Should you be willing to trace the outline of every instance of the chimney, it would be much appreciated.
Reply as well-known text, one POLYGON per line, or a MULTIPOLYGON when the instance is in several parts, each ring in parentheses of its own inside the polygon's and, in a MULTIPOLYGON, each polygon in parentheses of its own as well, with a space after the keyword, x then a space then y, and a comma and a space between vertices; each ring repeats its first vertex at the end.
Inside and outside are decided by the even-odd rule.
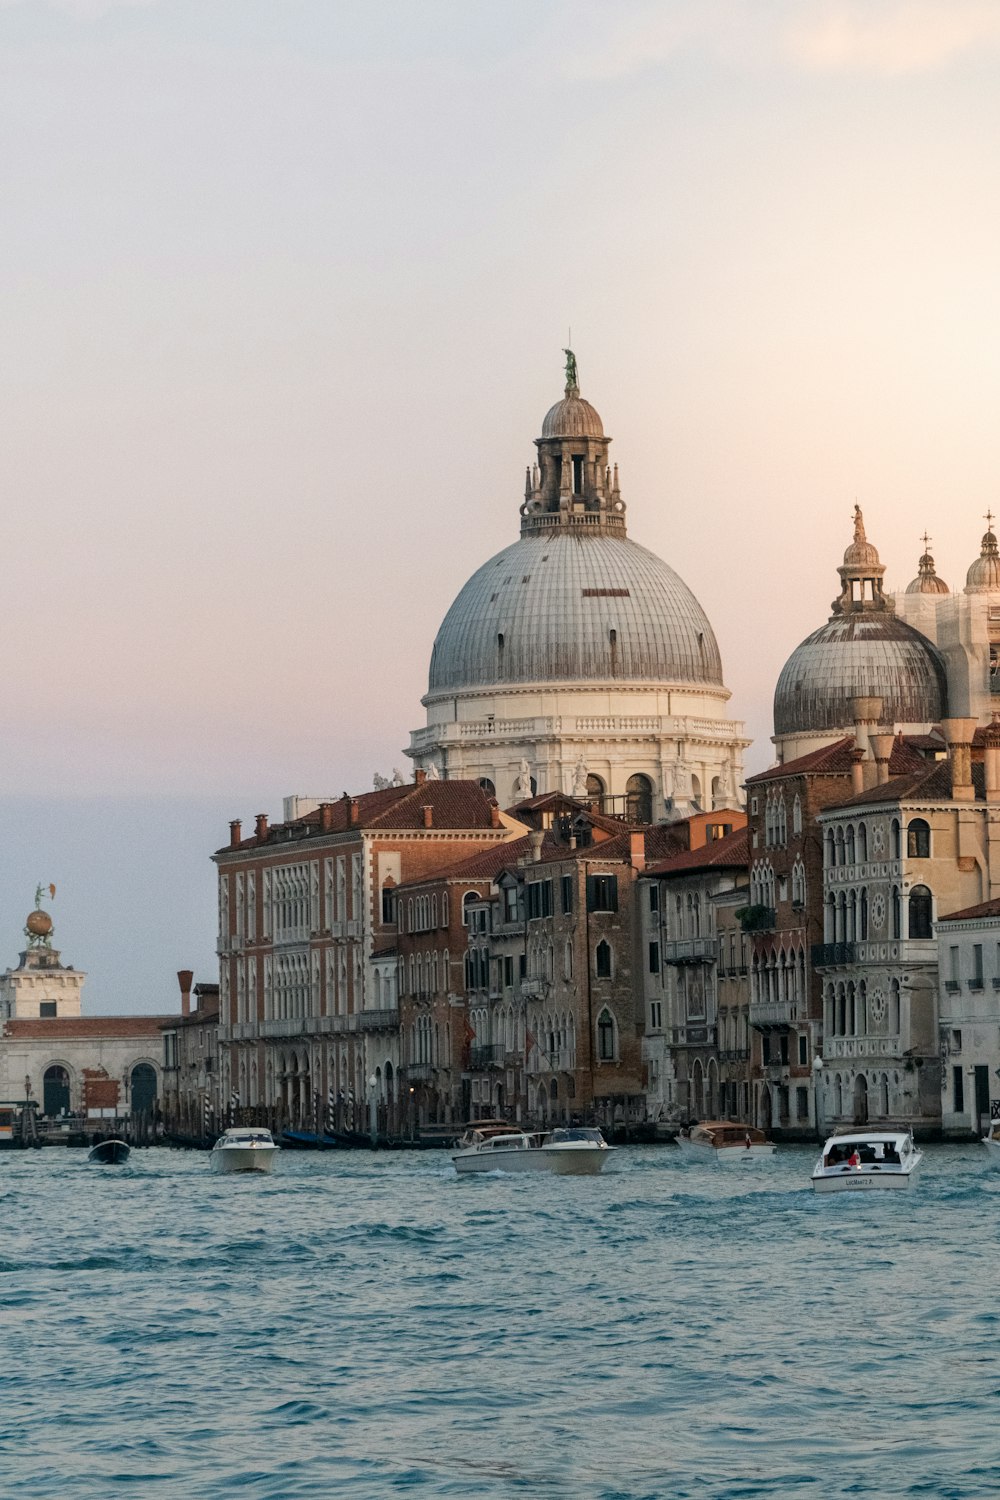
POLYGON ((876 783, 876 770, 871 756, 870 737, 883 715, 883 698, 858 696, 848 700, 853 724, 856 748, 862 751, 865 757, 863 768, 864 786, 869 787, 876 783))
POLYGON ((889 765, 895 738, 893 732, 870 734, 870 743, 873 750, 877 768, 876 776, 877 784, 882 785, 888 782, 890 776, 889 765))
POLYGON ((260 813, 256 815, 255 824, 255 833, 256 837, 259 842, 266 842, 268 838, 268 815, 265 813, 260 813))
POLYGON ((357 800, 345 792, 341 800, 344 803, 346 811, 346 820, 349 825, 356 825, 359 818, 359 810, 357 800))
POLYGON ((193 978, 193 971, 185 970, 176 972, 181 994, 181 1017, 187 1017, 190 1013, 190 1001, 193 978))
POLYGON ((630 863, 634 869, 641 872, 645 867, 645 836, 643 832, 631 832, 630 837, 630 863))
POLYGON ((240 820, 234 820, 229 823, 230 833, 230 848, 237 848, 241 841, 241 824, 240 820))
POLYGON ((977 725, 975 718, 949 718, 942 720, 941 726, 949 747, 952 770, 952 796, 954 800, 970 802, 974 800, 974 789, 972 779, 971 746, 977 725))
POLYGON ((529 832, 530 860, 535 863, 540 862, 542 846, 544 839, 544 832, 541 830, 533 830, 529 832))
POLYGON ((856 748, 851 753, 852 764, 851 768, 852 786, 852 793, 856 795, 864 791, 864 770, 865 754, 863 750, 856 748))
POLYGON ((1000 801, 1000 718, 995 711, 991 723, 984 730, 986 801, 991 802, 1000 801))
POLYGON ((416 786, 421 786, 425 784, 427 777, 426 769, 416 768, 414 772, 414 782, 416 786))
POLYGON ((321 803, 319 808, 320 828, 322 832, 330 832, 333 828, 333 804, 327 802, 321 803))
POLYGON ((433 806, 429 804, 423 806, 422 810, 423 818, 423 825, 425 829, 430 829, 433 825, 433 806))
POLYGON ((501 826, 500 819, 500 812, 498 804, 494 802, 490 807, 491 828, 497 829, 501 826))

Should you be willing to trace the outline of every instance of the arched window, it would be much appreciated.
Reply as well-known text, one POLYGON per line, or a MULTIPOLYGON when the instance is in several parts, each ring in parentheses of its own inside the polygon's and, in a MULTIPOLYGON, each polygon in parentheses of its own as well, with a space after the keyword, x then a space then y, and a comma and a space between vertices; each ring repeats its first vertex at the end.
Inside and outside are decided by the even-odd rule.
POLYGON ((462 915, 462 926, 468 926, 469 918, 469 906, 479 899, 477 892, 469 891, 463 896, 462 915))
POLYGON ((890 841, 891 857, 897 861, 901 856, 901 840, 900 823, 898 819, 893 817, 890 828, 890 841))
POLYGON ((586 801, 597 811, 603 811, 603 802, 606 790, 605 784, 601 778, 594 774, 588 774, 586 781, 586 801))
POLYGON ((910 821, 907 827, 907 857, 912 858, 930 858, 930 831, 929 826, 925 820, 920 818, 915 818, 910 821))
POLYGON ((496 793, 496 788, 494 783, 489 777, 483 777, 479 779, 479 786, 488 796, 495 797, 496 793))
POLYGON ((603 938, 597 945, 595 957, 595 972, 597 977, 609 979, 612 977, 613 959, 611 945, 603 938))
POLYGON ((845 850, 845 861, 847 865, 854 865, 856 861, 856 857, 855 834, 853 825, 849 825, 846 831, 845 850))
POLYGON ((899 888, 894 886, 892 892, 892 937, 898 940, 901 936, 901 898, 899 888))
POLYGON ((650 823, 652 819, 652 784, 649 778, 641 774, 636 774, 629 777, 626 786, 626 813, 628 821, 635 823, 650 823))
POLYGON ((793 836, 797 836, 801 834, 802 830, 802 811, 800 795, 796 793, 793 803, 792 824, 793 836))
POLYGON ((602 1061, 614 1061, 616 1056, 616 1030, 613 1016, 606 1006, 599 1014, 597 1025, 598 1059, 602 1061))
POLYGON ((909 904, 908 936, 912 939, 929 939, 932 935, 932 892, 924 885, 913 887, 910 893, 909 904))
POLYGON ((866 888, 862 888, 860 897, 859 920, 859 931, 858 935, 860 940, 866 940, 868 937, 868 925, 869 913, 868 894, 866 888))
POLYGON ((859 824, 857 832, 858 844, 858 860, 862 863, 866 863, 868 859, 868 845, 867 826, 863 822, 859 824))
POLYGON ((832 828, 828 828, 825 839, 826 868, 832 868, 835 864, 835 836, 832 828))
POLYGON ((895 978, 890 982, 889 1035, 898 1036, 900 1031, 900 990, 899 981, 895 978))

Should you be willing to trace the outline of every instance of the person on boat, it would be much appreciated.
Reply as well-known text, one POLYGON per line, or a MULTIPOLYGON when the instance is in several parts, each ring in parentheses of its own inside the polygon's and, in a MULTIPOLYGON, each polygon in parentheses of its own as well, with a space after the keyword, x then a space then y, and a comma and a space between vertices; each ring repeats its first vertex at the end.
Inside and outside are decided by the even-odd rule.
POLYGON ((859 1168, 861 1164, 861 1158, 858 1148, 854 1146, 848 1159, 848 1166, 852 1168, 859 1168))
POLYGON ((752 1138, 748 1130, 745 1135, 745 1147, 747 1151, 751 1150, 752 1144, 752 1138))

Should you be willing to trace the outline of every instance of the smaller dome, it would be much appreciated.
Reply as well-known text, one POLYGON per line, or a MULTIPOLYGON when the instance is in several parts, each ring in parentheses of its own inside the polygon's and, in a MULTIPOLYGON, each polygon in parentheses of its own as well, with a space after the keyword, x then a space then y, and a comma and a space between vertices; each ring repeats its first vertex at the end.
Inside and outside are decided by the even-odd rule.
POLYGON ((25 928, 27 932, 36 937, 45 937, 51 935, 53 928, 53 922, 49 914, 39 909, 31 911, 26 919, 25 928))
POLYGON ((982 538, 980 557, 973 562, 967 573, 966 593, 993 591, 1000 591, 1000 553, 996 537, 991 528, 982 538))
POLYGON ((910 594, 945 595, 950 593, 948 585, 936 575, 934 557, 926 550, 919 560, 918 569, 918 576, 907 586, 905 593, 910 594))
POLYGON ((855 503, 854 522, 854 539, 844 552, 844 566, 850 569, 881 568, 879 554, 875 546, 867 541, 861 509, 855 503))
POLYGON ((576 393, 572 391, 550 408, 543 421, 542 438, 583 437, 603 438, 604 434, 602 421, 595 408, 576 393))

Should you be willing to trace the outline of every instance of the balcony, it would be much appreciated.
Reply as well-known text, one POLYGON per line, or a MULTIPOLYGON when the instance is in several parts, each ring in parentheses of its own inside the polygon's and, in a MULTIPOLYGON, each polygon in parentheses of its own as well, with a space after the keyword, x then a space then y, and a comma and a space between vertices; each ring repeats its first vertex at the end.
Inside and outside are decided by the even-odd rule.
POLYGON ((359 1012, 357 1016, 358 1030, 364 1032, 393 1032, 399 1029, 399 1015, 397 1009, 370 1009, 359 1012))
POLYGON ((697 1047, 714 1046, 716 1039, 716 1026, 702 1023, 680 1027, 674 1027, 670 1029, 670 1045, 676 1047, 697 1047))
POLYGON ((758 905, 752 905, 737 911, 735 915, 744 933, 772 931, 776 928, 776 910, 768 906, 758 905))
POLYGON ((945 991, 949 994, 955 994, 959 992, 961 987, 959 981, 955 980, 947 980, 944 984, 945 991))
POLYGON ((676 965, 706 963, 713 961, 716 949, 714 938, 699 937, 690 939, 670 941, 662 944, 661 955, 664 963, 676 965))
POLYGON ((428 1084, 433 1083, 436 1069, 428 1063, 411 1063, 405 1067, 405 1079, 408 1084, 424 1083, 428 1084))
POLYGON ((502 1046, 472 1044, 469 1050, 469 1071, 480 1071, 490 1068, 504 1067, 504 1055, 502 1046))
POLYGON ((752 1027, 760 1032, 787 1031, 790 1027, 795 1015, 795 1004, 791 1001, 768 1001, 749 1005, 749 1022, 752 1027))
POLYGON ((811 948, 811 964, 814 969, 845 966, 856 962, 856 944, 851 942, 813 944, 811 948))

